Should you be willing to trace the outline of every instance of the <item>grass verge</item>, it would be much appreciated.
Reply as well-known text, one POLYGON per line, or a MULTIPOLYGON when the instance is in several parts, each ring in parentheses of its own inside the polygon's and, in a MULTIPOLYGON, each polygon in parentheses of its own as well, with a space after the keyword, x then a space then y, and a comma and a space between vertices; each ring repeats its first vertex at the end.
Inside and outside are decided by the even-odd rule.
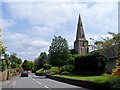
POLYGON ((100 83, 109 81, 111 78, 114 78, 114 76, 108 75, 104 74, 106 75, 96 76, 87 76, 73 75, 62 75, 58 74, 53 76, 57 76, 67 78, 78 80, 82 80, 95 82, 99 83, 100 81, 100 83))

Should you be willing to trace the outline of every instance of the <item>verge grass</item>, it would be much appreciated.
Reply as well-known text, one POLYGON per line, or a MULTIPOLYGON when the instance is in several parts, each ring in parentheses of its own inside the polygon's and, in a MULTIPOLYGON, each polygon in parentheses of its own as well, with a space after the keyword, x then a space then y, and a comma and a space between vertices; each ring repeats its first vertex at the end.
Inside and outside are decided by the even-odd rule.
POLYGON ((114 78, 114 76, 109 75, 105 74, 100 76, 87 76, 75 75, 71 74, 73 75, 62 75, 58 74, 53 76, 57 76, 67 78, 78 80, 82 80, 96 82, 101 82, 99 83, 103 82, 107 82, 108 81, 112 78, 114 78))

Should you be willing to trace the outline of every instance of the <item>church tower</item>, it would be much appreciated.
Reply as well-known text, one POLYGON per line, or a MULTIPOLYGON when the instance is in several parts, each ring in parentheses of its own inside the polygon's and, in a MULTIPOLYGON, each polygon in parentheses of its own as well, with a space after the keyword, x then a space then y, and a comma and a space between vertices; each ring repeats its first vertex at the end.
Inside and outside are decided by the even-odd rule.
POLYGON ((84 30, 82 23, 82 21, 80 15, 79 15, 77 27, 76 39, 74 43, 74 48, 78 54, 84 55, 84 54, 88 53, 88 42, 85 37, 84 30))

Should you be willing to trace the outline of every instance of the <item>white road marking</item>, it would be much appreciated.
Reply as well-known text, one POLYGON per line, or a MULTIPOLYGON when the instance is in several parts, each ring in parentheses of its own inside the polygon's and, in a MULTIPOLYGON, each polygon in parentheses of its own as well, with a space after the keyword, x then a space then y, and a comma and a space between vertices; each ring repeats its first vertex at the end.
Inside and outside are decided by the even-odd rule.
POLYGON ((40 82, 36 81, 38 84, 42 84, 40 82))
POLYGON ((29 76, 31 78, 32 78, 30 74, 29 76))
POLYGON ((45 88, 49 88, 50 87, 44 86, 45 88))
POLYGON ((17 81, 13 81, 12 84, 11 84, 13 88, 15 88, 16 82, 17 81))
POLYGON ((34 80, 35 82, 35 79, 31 79, 34 80))
POLYGON ((19 78, 22 79, 27 79, 25 78, 19 78))
POLYGON ((53 90, 47 86, 43 86, 46 88, 50 90, 53 90))

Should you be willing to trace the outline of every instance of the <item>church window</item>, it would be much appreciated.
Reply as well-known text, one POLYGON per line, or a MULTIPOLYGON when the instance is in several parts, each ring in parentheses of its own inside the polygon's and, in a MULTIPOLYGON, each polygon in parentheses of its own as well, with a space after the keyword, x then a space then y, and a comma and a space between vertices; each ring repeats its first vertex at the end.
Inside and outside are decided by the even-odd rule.
POLYGON ((82 43, 83 45, 81 46, 85 47, 84 42, 82 43))
POLYGON ((81 26, 82 28, 82 24, 81 22, 81 26))

